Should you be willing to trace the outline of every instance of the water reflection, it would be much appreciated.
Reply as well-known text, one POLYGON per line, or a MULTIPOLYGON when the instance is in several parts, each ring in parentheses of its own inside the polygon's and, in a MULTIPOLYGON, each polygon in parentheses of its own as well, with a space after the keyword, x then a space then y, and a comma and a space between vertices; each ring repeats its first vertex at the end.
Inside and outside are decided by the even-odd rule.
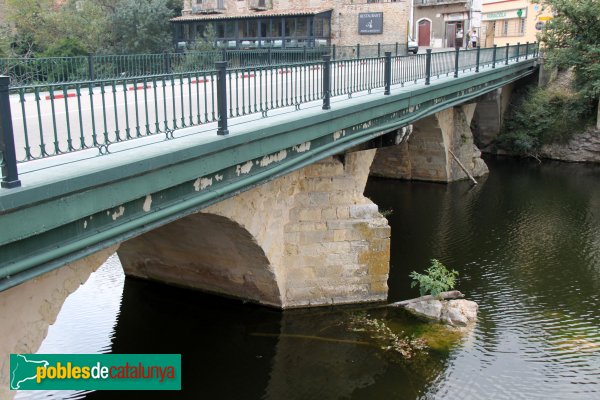
POLYGON ((459 288, 480 304, 480 318, 473 332, 463 337, 414 320, 397 310, 364 307, 329 308, 280 312, 257 306, 138 280, 124 280, 114 259, 69 299, 39 352, 182 353, 183 393, 132 392, 121 395, 110 392, 78 393, 90 399, 116 398, 141 399, 197 398, 224 399, 349 399, 558 398, 565 399, 600 398, 600 185, 600 167, 490 160, 491 175, 474 188, 467 182, 450 185, 371 180, 366 192, 381 208, 394 210, 389 218, 392 229, 392 267, 389 281, 391 302, 419 294, 410 288, 409 271, 425 269, 433 257, 460 271, 459 288), (426 336, 433 349, 406 362, 381 349, 364 334, 347 329, 347 320, 359 309, 385 322, 393 331, 426 336))
MULTIPOLYGON (((55 323, 48 328, 48 332, 37 353, 41 354, 56 353, 110 353, 115 327, 121 304, 121 297, 125 278, 118 257, 114 254, 97 270, 91 274, 87 281, 66 299, 56 319, 55 323)), ((85 397, 85 392, 77 391, 19 391, 14 399, 79 399, 85 397)))

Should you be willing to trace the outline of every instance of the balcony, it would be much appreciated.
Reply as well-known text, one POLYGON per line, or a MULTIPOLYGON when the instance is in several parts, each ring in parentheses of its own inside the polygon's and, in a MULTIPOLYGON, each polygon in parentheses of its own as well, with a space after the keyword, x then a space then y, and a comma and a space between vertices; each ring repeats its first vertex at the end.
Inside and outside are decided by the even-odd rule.
POLYGON ((248 7, 253 10, 262 11, 272 9, 272 1, 270 0, 249 0, 249 4, 248 7))
POLYGON ((465 4, 469 2, 471 0, 414 0, 414 5, 417 7, 424 7, 431 6, 444 5, 461 4, 465 4))
POLYGON ((201 14, 222 13, 226 10, 225 4, 225 0, 202 0, 195 2, 197 3, 192 5, 192 14, 201 14))

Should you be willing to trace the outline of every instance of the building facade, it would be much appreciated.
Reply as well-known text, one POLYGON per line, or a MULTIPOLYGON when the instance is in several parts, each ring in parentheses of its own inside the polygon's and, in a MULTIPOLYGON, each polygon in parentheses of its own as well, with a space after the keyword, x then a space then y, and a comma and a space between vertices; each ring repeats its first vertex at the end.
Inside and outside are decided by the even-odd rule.
POLYGON ((444 48, 447 47, 464 46, 466 42, 465 32, 472 27, 472 0, 414 0, 414 37, 420 47, 444 48))
POLYGON ((552 17, 552 13, 550 9, 545 8, 540 4, 533 4, 529 1, 525 0, 484 0, 482 10, 482 45, 491 46, 495 44, 500 46, 508 44, 513 44, 530 42, 531 43, 537 41, 537 35, 552 17))
POLYGON ((409 3, 405 0, 392 1, 374 0, 185 0, 182 15, 172 19, 176 43, 190 42, 203 37, 208 28, 213 29, 217 46, 228 48, 295 47, 315 47, 334 44, 339 46, 360 44, 395 43, 407 43, 409 3))

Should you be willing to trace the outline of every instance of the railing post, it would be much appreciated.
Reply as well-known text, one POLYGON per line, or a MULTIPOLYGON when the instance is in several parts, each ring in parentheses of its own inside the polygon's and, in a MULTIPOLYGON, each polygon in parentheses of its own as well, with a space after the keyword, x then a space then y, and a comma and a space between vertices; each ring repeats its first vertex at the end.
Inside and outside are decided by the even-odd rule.
POLYGON ((224 48, 222 50, 222 60, 220 61, 227 61, 227 50, 228 49, 224 48))
POLYGON ((360 59, 360 44, 357 44, 357 53, 356 51, 357 55, 357 59, 360 59))
POLYGON ((268 49, 268 65, 272 65, 272 49, 270 46, 268 49))
POLYGON ((516 62, 519 62, 520 48, 520 42, 518 42, 517 45, 517 51, 516 58, 516 62))
POLYGON ((460 47, 457 46, 455 50, 455 65, 454 74, 454 78, 458 78, 459 68, 459 67, 460 47))
POLYGON ((93 58, 92 54, 88 54, 88 72, 89 80, 92 81, 95 79, 94 74, 93 62, 93 58))
POLYGON ((476 67, 475 72, 478 73, 480 69, 480 61, 481 49, 480 45, 477 46, 476 61, 476 67))
POLYGON ((331 55, 323 55, 323 69, 322 67, 323 75, 322 79, 323 85, 323 101, 322 110, 330 110, 330 102, 331 82, 330 78, 331 70, 331 55))
POLYGON ((227 61, 216 61, 215 65, 217 72, 217 96, 218 118, 218 126, 217 135, 226 135, 229 133, 228 130, 227 118, 228 114, 227 109, 227 93, 226 89, 227 69, 227 61))
POLYGON ((426 76, 425 83, 426 85, 430 85, 431 71, 432 51, 432 49, 427 49, 426 52, 426 76))
POLYGON ((510 45, 508 42, 506 45, 506 50, 505 65, 508 65, 509 63, 509 51, 510 45))
POLYGON ((332 59, 335 60, 336 60, 336 46, 334 43, 332 46, 332 59))
POLYGON ((497 50, 497 46, 495 43, 493 46, 493 53, 492 68, 495 69, 496 67, 496 62, 497 50))
POLYGON ((398 42, 395 42, 395 56, 398 56, 398 52, 399 46, 398 42))
POLYGON ((390 95, 391 91, 391 52, 385 52, 385 56, 384 73, 385 88, 384 95, 390 95))
POLYGON ((303 62, 306 62, 307 60, 307 48, 305 45, 303 48, 303 62))
POLYGON ((169 64, 169 56, 167 52, 164 52, 163 54, 163 58, 164 74, 168 74, 169 72, 170 67, 169 64))
POLYGON ((529 55, 529 43, 527 40, 526 45, 525 59, 527 60, 529 55))
POLYGON ((18 173, 15 147, 9 96, 9 88, 10 78, 6 76, 0 76, 0 168, 1 176, 0 187, 9 189, 21 186, 21 182, 18 178, 18 173))
POLYGON ((377 46, 377 57, 380 58, 381 56, 381 43, 378 43, 377 46))

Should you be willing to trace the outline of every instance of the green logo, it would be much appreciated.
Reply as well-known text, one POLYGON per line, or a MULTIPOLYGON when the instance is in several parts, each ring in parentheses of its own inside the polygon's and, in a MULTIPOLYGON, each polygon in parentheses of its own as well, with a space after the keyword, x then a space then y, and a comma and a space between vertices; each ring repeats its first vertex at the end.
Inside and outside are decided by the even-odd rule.
POLYGON ((9 382, 11 390, 181 390, 181 355, 177 354, 10 354, 10 371, 9 382))
POLYGON ((520 18, 521 18, 523 14, 523 10, 521 9, 520 8, 517 12, 517 16, 520 18))

